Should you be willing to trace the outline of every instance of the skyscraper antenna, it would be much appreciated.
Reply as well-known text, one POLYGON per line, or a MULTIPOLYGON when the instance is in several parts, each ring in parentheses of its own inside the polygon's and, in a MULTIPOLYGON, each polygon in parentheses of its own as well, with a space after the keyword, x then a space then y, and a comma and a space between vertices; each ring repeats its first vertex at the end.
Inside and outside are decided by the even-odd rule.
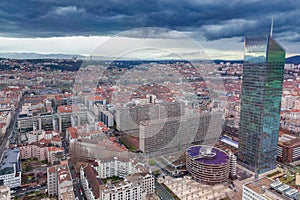
POLYGON ((272 39, 273 29, 273 19, 274 19, 272 15, 271 27, 270 32, 270 36, 272 39))

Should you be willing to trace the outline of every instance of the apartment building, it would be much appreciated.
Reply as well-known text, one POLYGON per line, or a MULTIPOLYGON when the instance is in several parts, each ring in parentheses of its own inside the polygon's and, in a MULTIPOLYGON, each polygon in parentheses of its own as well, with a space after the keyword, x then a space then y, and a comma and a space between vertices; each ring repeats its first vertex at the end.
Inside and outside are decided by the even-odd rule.
POLYGON ((57 165, 47 168, 47 177, 48 195, 51 196, 58 196, 59 200, 71 199, 75 199, 75 195, 73 191, 73 186, 71 174, 68 165, 67 161, 64 161, 57 165))
POLYGON ((135 159, 127 157, 107 157, 109 158, 98 159, 94 161, 99 165, 95 167, 95 168, 99 176, 99 177, 103 179, 115 176, 122 177, 124 177, 130 174, 139 173, 139 172, 143 172, 145 168, 144 164, 140 163, 135 159))

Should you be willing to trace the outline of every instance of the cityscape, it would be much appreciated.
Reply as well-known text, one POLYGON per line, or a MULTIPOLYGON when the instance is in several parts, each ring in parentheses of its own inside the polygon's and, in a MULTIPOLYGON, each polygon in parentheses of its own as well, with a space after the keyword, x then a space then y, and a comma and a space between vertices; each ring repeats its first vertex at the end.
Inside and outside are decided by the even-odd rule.
POLYGON ((225 1, 174 1, 156 0, 150 3, 137 1, 79 2, 71 0, 66 2, 38 1, 27 0, 16 6, 14 1, 0 4, 0 24, 4 27, 0 32, 0 200, 225 200, 300 200, 300 30, 298 26, 300 17, 300 4, 295 2, 225 1))

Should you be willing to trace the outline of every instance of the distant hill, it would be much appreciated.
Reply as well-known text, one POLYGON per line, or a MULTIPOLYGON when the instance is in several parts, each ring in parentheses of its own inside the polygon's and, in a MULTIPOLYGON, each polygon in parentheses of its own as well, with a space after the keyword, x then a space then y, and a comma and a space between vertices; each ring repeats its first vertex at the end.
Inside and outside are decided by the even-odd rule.
POLYGON ((80 55, 62 54, 47 54, 29 53, 0 53, 0 58, 4 58, 19 59, 71 59, 75 57, 78 59, 84 59, 87 57, 80 55))
POLYGON ((297 56, 293 56, 288 58, 287 57, 285 63, 290 64, 300 64, 300 55, 295 55, 297 56))
POLYGON ((214 60, 213 59, 214 63, 219 64, 222 62, 224 63, 228 62, 233 63, 242 64, 243 62, 243 60, 214 60))
MULTIPOLYGON (((49 54, 29 53, 18 53, 12 52, 10 53, 0 53, 0 58, 22 59, 71 59, 75 57, 78 59, 83 60, 87 59, 88 57, 82 55, 68 54, 49 54)), ((300 64, 300 55, 296 55, 288 58, 287 57, 285 63, 292 64, 300 64)), ((242 64, 244 60, 222 60, 218 59, 220 60, 212 60, 217 64, 218 64, 222 62, 224 63, 228 62, 233 63, 238 63, 242 64)), ((93 61, 94 59, 99 60, 115 60, 114 58, 96 57, 93 56, 93 61)), ((132 59, 128 59, 128 61, 134 61, 147 62, 147 60, 134 59, 130 58, 132 59)), ((172 60, 162 60, 162 62, 170 61, 172 60)))

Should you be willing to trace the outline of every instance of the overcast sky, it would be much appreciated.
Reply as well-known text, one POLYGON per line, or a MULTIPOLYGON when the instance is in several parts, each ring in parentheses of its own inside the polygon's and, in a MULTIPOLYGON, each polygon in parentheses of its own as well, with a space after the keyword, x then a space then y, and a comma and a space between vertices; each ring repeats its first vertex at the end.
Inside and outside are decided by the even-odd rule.
MULTIPOLYGON (((50 0, 12 0, 0 2, 0 52, 27 52, 46 53, 89 54, 102 43, 109 40, 113 36, 123 31, 146 27, 153 27, 164 28, 168 34, 159 33, 162 37, 153 38, 144 34, 143 39, 154 43, 172 36, 174 31, 182 32, 197 42, 212 58, 243 59, 243 44, 242 39, 244 35, 266 33, 270 30, 271 19, 274 15, 274 28, 273 37, 285 47, 288 56, 295 54, 300 54, 300 0, 267 0, 263 1, 255 0, 217 0, 213 1, 207 0, 153 0, 149 1, 135 0, 99 0, 95 1, 87 0, 66 0, 62 1, 50 0)), ((177 45, 188 48, 184 42, 177 45)), ((139 40, 133 42, 139 42, 141 37, 140 33, 136 35, 139 40)), ((196 49, 191 49, 187 54, 192 54, 196 49)), ((134 33, 129 36, 134 38, 134 33)))

